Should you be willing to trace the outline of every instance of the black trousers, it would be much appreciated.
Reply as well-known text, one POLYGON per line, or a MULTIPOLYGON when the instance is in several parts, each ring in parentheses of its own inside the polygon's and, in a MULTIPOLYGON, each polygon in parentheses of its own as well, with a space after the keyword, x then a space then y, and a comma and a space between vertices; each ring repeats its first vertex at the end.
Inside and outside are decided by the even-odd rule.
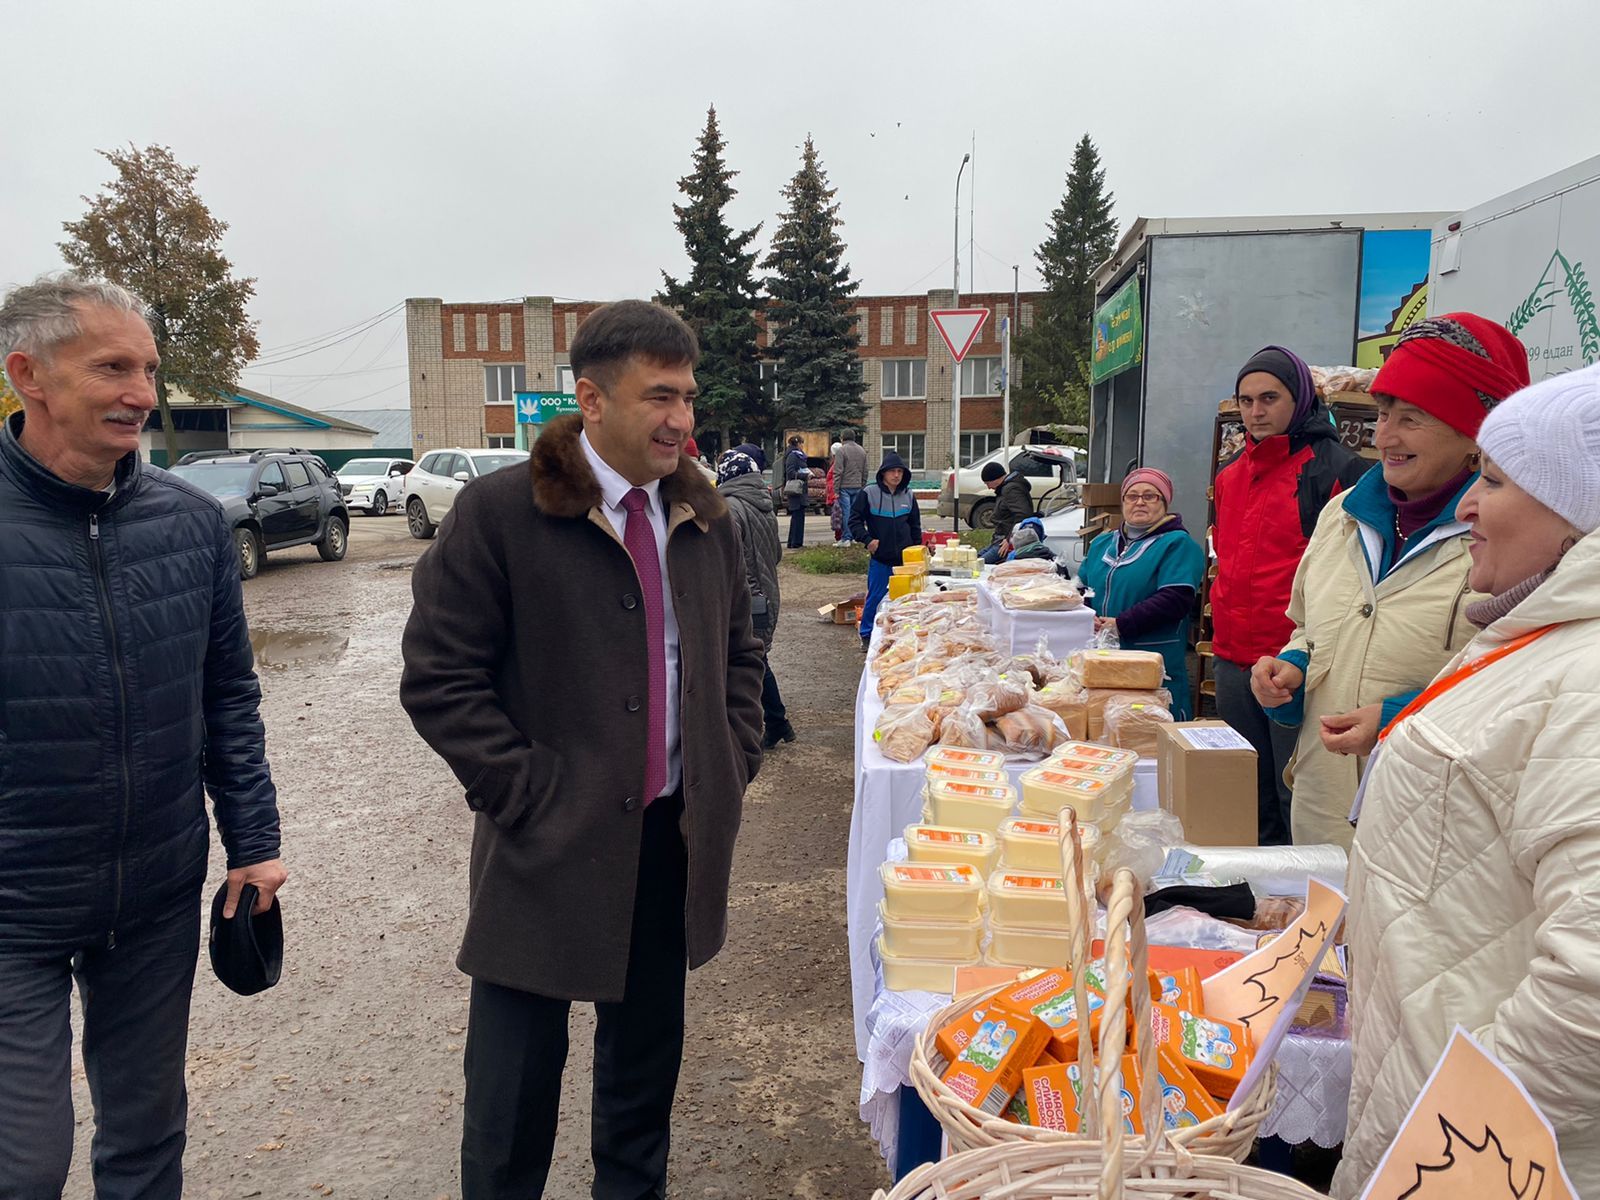
POLYGON ((801 548, 804 544, 805 506, 801 504, 790 508, 790 516, 787 543, 787 548, 801 548))
POLYGON ((57 1200, 66 1184, 73 1149, 74 1117, 71 1088, 71 988, 75 978, 84 1008, 82 1055, 95 1115, 91 1161, 96 1200, 178 1200, 181 1194, 187 1108, 184 1072, 191 998, 200 937, 199 898, 161 920, 118 931, 115 948, 99 945, 51 954, 0 954, 0 1200, 57 1200))
POLYGON ((763 710, 765 727, 769 730, 783 725, 786 720, 786 707, 783 702, 777 681, 772 671, 769 661, 764 661, 764 673, 761 700, 763 710))
MULTIPOLYGON (((624 1000, 596 1004, 591 1136, 595 1200, 645 1200, 665 1197, 671 1111, 682 1057, 687 952, 684 923, 687 857, 679 826, 683 800, 677 795, 656 800, 646 809, 624 1000)), ((544 1194, 557 1129, 571 1002, 473 980, 465 1056, 466 1083, 462 1161, 462 1200, 536 1200, 544 1194)))
POLYGON ((1298 740, 1299 728, 1283 726, 1269 718, 1251 692, 1249 669, 1219 658, 1215 660, 1216 703, 1219 716, 1255 748, 1257 755, 1258 816, 1258 841, 1261 846, 1292 845, 1291 807, 1293 795, 1283 776, 1298 740))

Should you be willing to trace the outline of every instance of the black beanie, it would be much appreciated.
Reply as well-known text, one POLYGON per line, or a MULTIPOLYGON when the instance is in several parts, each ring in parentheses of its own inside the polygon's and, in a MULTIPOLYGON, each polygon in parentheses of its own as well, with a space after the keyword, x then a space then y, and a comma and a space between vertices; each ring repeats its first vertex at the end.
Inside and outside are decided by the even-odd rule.
POLYGON ((981 472, 981 479, 985 484, 1004 477, 1006 473, 1006 468, 997 462, 992 462, 985 465, 981 472))

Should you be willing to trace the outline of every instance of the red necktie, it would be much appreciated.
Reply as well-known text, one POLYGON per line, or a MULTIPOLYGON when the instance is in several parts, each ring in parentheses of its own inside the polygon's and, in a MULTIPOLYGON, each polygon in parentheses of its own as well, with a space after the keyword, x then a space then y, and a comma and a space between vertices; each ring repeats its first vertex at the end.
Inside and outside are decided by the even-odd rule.
POLYGON ((655 533, 647 510, 648 496, 644 490, 634 487, 621 500, 627 513, 624 542, 633 560, 640 584, 646 621, 649 693, 646 711, 648 730, 644 800, 646 804, 661 795, 667 780, 666 688, 666 663, 662 580, 655 533))

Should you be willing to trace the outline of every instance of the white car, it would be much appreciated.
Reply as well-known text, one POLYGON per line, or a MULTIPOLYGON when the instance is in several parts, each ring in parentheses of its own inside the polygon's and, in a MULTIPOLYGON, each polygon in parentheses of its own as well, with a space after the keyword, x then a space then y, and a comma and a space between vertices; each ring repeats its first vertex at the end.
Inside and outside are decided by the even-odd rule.
POLYGON ((1078 448, 1060 445, 1040 445, 1004 446, 968 466, 955 471, 946 471, 941 486, 937 510, 939 516, 948 517, 956 514, 958 504, 960 518, 975 530, 993 528, 996 495, 982 479, 982 470, 989 463, 998 463, 1011 469, 1014 460, 1021 456, 1015 465, 1028 480, 1036 505, 1045 494, 1068 480, 1082 479, 1086 471, 1088 457, 1078 448), (1049 456, 1041 455, 1040 451, 1050 451, 1049 456))
POLYGON ((406 495, 406 477, 416 465, 410 459, 362 458, 350 460, 335 472, 348 508, 379 517, 390 511, 403 511, 406 495))
POLYGON ((500 449, 454 448, 437 450, 424 455, 407 477, 406 514, 410 535, 418 539, 431 539, 434 535, 438 524, 450 509, 459 491, 475 479, 513 464, 525 464, 529 458, 528 451, 500 449))

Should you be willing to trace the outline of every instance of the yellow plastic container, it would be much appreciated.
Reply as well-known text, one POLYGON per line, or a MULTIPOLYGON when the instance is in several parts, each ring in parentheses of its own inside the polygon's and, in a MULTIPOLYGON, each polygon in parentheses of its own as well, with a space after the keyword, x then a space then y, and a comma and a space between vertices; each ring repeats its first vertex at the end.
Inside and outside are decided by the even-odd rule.
POLYGON ((1004 770, 987 770, 945 767, 935 768, 929 767, 925 778, 929 783, 935 780, 994 786, 1010 786, 1009 776, 1004 770))
POLYGON ((979 770, 1003 772, 1005 765, 1005 755, 997 752, 946 746, 930 747, 925 756, 926 769, 930 778, 936 773, 946 769, 979 770))
POLYGON ((1000 850, 999 843, 994 835, 983 831, 926 824, 917 824, 905 827, 904 836, 910 861, 916 863, 964 863, 973 867, 986 877, 995 868, 1000 850))
POLYGON ((1009 784, 982 784, 936 777, 926 784, 927 805, 935 824, 995 833, 1002 822, 1013 813, 1017 800, 1016 790, 1009 784))
POLYGON ((970 920, 980 915, 985 889, 981 872, 966 864, 883 863, 879 870, 885 893, 884 911, 896 919, 928 919, 954 921, 970 920))
POLYGON ((884 938, 880 936, 877 946, 886 988, 897 991, 925 991, 943 994, 953 994, 955 987, 955 974, 960 968, 981 966, 981 955, 964 961, 908 958, 895 955, 886 948, 884 938))
POLYGON ((880 902, 879 913, 883 928, 883 946, 890 953, 900 958, 968 961, 980 955, 985 922, 982 916, 960 921, 938 921, 922 919, 898 919, 890 916, 880 902))
POLYGON ((992 920, 989 924, 990 938, 985 960, 992 965, 1021 968, 1034 967, 1064 967, 1070 964, 1070 937, 1064 930, 1060 932, 1035 928, 1009 926, 992 920))
POLYGON ((1057 759, 1052 758, 1042 765, 1055 772, 1081 777, 1101 780, 1108 785, 1102 802, 1106 811, 1120 814, 1131 806, 1134 776, 1132 768, 1122 764, 1113 764, 1074 758, 1057 759))
POLYGON ((1070 758, 1115 764, 1124 763, 1131 769, 1138 761, 1139 756, 1136 752, 1091 742, 1069 742, 1057 747, 1050 757, 1051 761, 1070 758))
MULTIPOLYGON (((1057 821, 1022 815, 1003 822, 999 831, 1002 864, 1008 869, 1049 874, 1061 873, 1063 863, 1059 841, 1059 826, 1057 821)), ((1100 830, 1094 825, 1079 824, 1085 851, 1092 862, 1097 858, 1101 836, 1100 830)))
POLYGON ((1112 785, 1103 780, 1059 770, 1048 763, 1025 772, 1020 779, 1023 814, 1057 819, 1062 808, 1071 806, 1077 813, 1080 823, 1098 824, 1115 809, 1117 794, 1112 785))
POLYGON ((989 896, 991 920, 1012 928, 1040 928, 1065 932, 1068 920, 1066 893, 1060 873, 1017 872, 1002 868, 989 878, 989 896))

